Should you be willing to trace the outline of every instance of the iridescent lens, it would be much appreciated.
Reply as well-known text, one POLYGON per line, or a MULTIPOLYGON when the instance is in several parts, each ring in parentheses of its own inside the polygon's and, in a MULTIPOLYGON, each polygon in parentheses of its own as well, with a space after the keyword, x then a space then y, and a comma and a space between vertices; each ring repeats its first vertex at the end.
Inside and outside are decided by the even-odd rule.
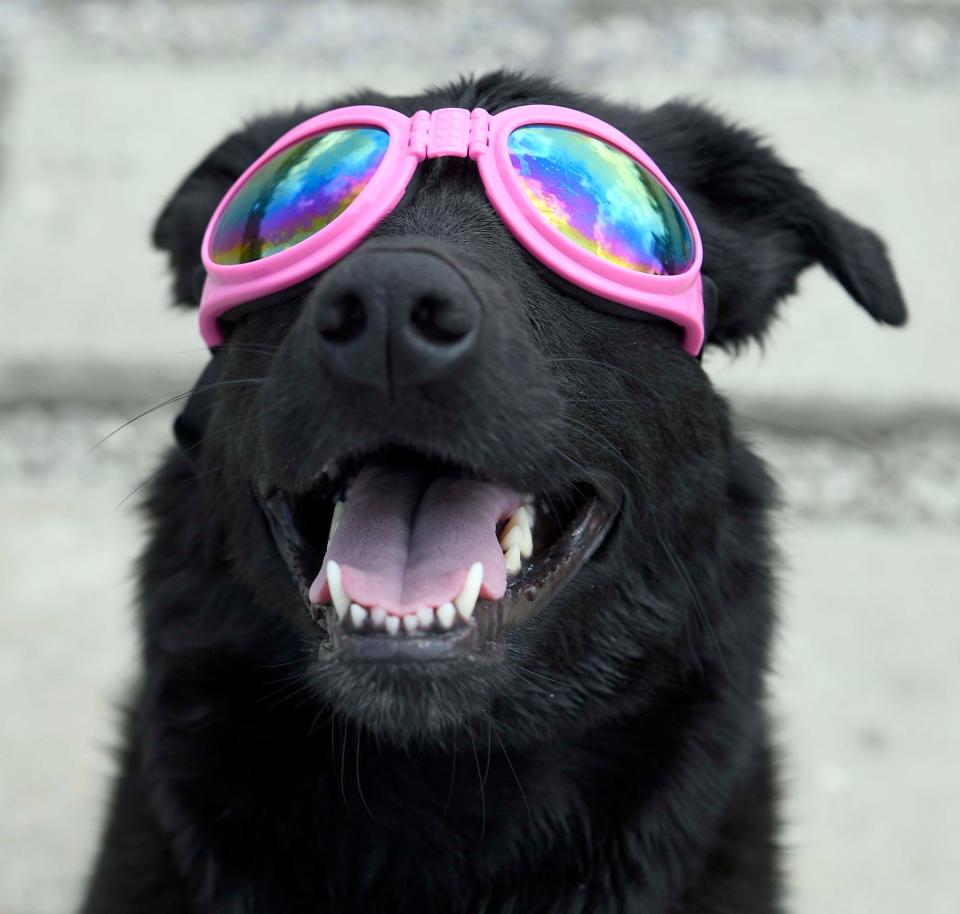
POLYGON ((211 255, 214 262, 225 265, 247 263, 269 257, 314 235, 343 213, 369 182, 385 156, 389 143, 389 133, 374 126, 333 130, 304 139, 286 148, 261 166, 237 192, 220 217, 212 236, 211 255))
POLYGON ((679 208, 657 179, 630 156, 597 138, 576 130, 553 126, 533 125, 514 129, 508 140, 509 157, 526 193, 547 222, 580 247, 612 263, 639 272, 662 275, 681 274, 693 264, 694 248, 691 233, 679 208))

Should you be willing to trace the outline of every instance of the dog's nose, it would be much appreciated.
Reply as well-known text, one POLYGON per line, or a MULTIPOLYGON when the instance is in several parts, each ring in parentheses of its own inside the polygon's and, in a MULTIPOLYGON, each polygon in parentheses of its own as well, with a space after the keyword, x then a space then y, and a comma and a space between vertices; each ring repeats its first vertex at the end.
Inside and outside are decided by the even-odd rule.
POLYGON ((335 378, 387 391, 395 387, 425 384, 439 379, 465 359, 475 345, 482 316, 481 305, 462 272, 445 254, 426 247, 391 246, 358 251, 328 272, 311 297, 312 320, 318 336, 321 360, 335 378))

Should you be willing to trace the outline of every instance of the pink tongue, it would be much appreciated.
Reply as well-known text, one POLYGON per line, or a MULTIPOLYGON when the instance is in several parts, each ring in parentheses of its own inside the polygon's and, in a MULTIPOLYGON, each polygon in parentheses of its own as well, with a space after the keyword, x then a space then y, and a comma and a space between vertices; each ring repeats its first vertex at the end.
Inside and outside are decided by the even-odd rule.
POLYGON ((372 462, 364 467, 351 486, 343 514, 327 550, 321 570, 310 589, 310 599, 318 605, 331 600, 326 578, 327 561, 334 560, 341 566, 343 585, 351 601, 370 608, 382 607, 392 614, 403 615, 452 601, 460 594, 470 567, 478 561, 484 564, 480 598, 499 599, 507 589, 504 556, 496 535, 497 523, 513 514, 521 502, 518 494, 494 484, 451 475, 437 477, 372 462))

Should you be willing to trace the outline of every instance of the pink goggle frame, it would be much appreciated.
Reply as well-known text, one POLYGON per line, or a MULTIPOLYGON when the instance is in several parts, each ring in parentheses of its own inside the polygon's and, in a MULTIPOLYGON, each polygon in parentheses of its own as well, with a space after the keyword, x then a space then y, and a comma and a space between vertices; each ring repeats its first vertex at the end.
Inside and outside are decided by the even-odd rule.
POLYGON ((211 349, 224 342, 219 317, 236 306, 286 289, 314 276, 348 254, 398 205, 419 163, 426 158, 469 157, 475 161, 490 203, 518 241, 535 257, 566 280, 602 298, 672 321, 684 329, 683 348, 692 355, 698 354, 704 342, 704 313, 701 276, 702 244, 696 224, 685 203, 649 156, 626 135, 599 119, 573 109, 543 104, 511 108, 492 116, 482 109, 443 108, 410 116, 380 106, 354 106, 332 110, 306 120, 284 135, 245 171, 221 201, 208 224, 202 244, 202 260, 207 274, 199 310, 200 332, 211 349), (596 138, 640 164, 665 190, 685 220, 693 250, 687 268, 671 275, 643 272, 607 260, 571 240, 542 216, 511 162, 507 141, 515 130, 532 125, 567 128, 596 138), (211 246, 220 218, 240 190, 264 164, 292 145, 329 130, 373 126, 389 134, 389 145, 374 174, 347 208, 312 236, 261 259, 243 263, 216 263, 211 246))

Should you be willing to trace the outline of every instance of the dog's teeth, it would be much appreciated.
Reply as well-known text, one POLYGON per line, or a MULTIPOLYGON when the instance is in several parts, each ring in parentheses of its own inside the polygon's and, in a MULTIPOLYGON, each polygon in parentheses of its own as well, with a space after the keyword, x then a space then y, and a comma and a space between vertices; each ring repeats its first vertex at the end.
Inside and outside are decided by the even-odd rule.
POLYGON ((342 501, 338 501, 334 506, 328 538, 328 547, 333 538, 342 516, 346 503, 342 501))
POLYGON ((501 535, 500 542, 502 549, 506 551, 516 544, 518 548, 523 541, 523 526, 519 523, 512 523, 512 525, 506 527, 501 535))
POLYGON ((408 635, 411 635, 417 631, 419 623, 418 620, 417 615, 413 614, 408 614, 403 616, 403 625, 405 630, 408 635))
POLYGON ((387 612, 385 608, 381 607, 375 607, 370 610, 370 620, 372 627, 376 630, 383 630, 384 627, 387 620, 387 612))
POLYGON ((436 608, 436 617, 439 624, 443 629, 451 629, 456 618, 456 609, 452 603, 447 602, 436 608))
POLYGON ((533 553, 533 546, 532 531, 529 527, 525 527, 523 540, 520 546, 520 551, 521 555, 525 560, 531 557, 533 553))
POLYGON ((500 542, 502 548, 505 553, 514 546, 518 547, 523 558, 529 558, 532 554, 533 548, 532 531, 524 520, 512 520, 501 537, 500 542))
POLYGON ((395 615, 387 615, 384 622, 384 626, 388 634, 392 635, 396 635, 399 631, 401 623, 399 617, 395 615))
POLYGON ((515 544, 519 547, 522 558, 528 558, 532 555, 533 547, 532 531, 535 514, 534 509, 530 506, 521 505, 507 521, 501 534, 500 542, 503 552, 507 553, 515 544))
POLYGON ((368 616, 368 611, 363 607, 356 603, 351 603, 350 608, 350 617, 354 628, 359 629, 363 626, 368 616))
POLYGON ((522 515, 526 518, 527 526, 532 529, 534 527, 536 515, 535 507, 531 504, 527 505, 521 505, 514 514, 517 515, 522 515))
POLYGON ((454 601, 455 607, 464 620, 469 620, 473 613, 478 598, 483 577, 483 566, 481 562, 476 562, 469 569, 462 591, 454 601))
POLYGON ((421 607, 417 612, 417 617, 420 629, 426 630, 432 627, 435 621, 434 610, 429 607, 421 607))
POLYGON ((521 566, 521 552, 519 544, 513 544, 508 550, 505 555, 505 565, 507 573, 513 575, 519 573, 521 566))
POLYGON ((329 588, 338 619, 342 621, 350 607, 350 600, 343 586, 341 570, 338 564, 331 559, 327 564, 326 574, 329 588))

